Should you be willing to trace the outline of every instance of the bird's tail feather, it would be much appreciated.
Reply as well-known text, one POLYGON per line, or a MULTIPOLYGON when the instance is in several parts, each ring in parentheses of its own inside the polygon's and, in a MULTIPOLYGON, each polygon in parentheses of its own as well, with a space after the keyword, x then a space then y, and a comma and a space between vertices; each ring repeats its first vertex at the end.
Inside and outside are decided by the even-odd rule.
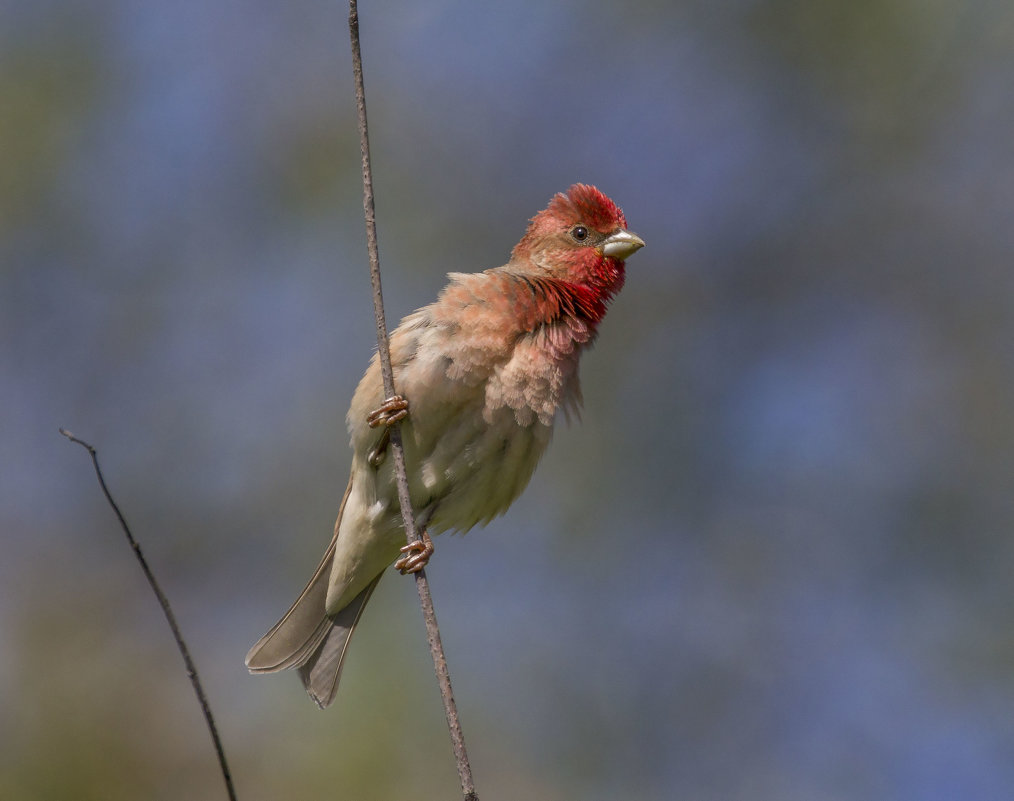
POLYGON ((334 617, 324 619, 330 626, 325 629, 318 645, 306 660, 299 665, 299 673, 307 692, 313 701, 322 709, 330 705, 335 696, 348 643, 365 606, 383 574, 381 573, 355 598, 334 617))
POLYGON ((326 614, 326 601, 331 569, 341 517, 352 486, 351 478, 339 511, 333 538, 313 576, 290 610, 251 648, 246 657, 246 666, 251 673, 270 673, 297 667, 308 693, 321 709, 328 706, 334 698, 348 642, 367 602, 381 577, 381 573, 345 607, 332 616, 326 614))

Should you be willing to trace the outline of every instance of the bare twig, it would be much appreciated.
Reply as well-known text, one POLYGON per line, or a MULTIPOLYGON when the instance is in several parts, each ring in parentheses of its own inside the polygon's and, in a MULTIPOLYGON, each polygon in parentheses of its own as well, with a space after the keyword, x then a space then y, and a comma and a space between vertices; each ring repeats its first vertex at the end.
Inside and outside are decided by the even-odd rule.
MULTIPOLYGON (((356 0, 350 0, 349 22, 362 159, 363 199, 379 354, 385 397, 396 395, 382 296, 370 157, 357 4, 356 0)), ((464 801, 478 801, 451 686, 450 679, 425 569, 414 573, 434 665, 443 701, 463 794, 464 801)), ((399 422, 390 427, 390 439, 399 499, 407 540, 410 544, 417 539, 415 522, 410 497, 399 422)))
POLYGON ((98 462, 96 449, 90 444, 76 437, 67 430, 60 428, 60 433, 71 441, 84 447, 89 453, 101 488, 109 504, 113 510, 150 586, 162 609, 184 662, 187 676, 190 680, 200 705, 213 741, 221 771, 226 785, 228 796, 231 801, 236 801, 236 796, 222 743, 220 739, 210 706, 199 679, 196 668, 170 606, 169 601, 162 591, 149 566, 123 515, 108 489, 98 462))

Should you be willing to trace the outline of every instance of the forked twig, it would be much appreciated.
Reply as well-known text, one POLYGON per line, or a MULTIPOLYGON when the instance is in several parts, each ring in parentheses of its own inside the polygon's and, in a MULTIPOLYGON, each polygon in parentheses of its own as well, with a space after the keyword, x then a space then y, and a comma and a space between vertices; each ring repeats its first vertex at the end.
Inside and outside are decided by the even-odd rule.
MULTIPOLYGON (((357 4, 356 0, 350 0, 349 22, 362 160, 363 199, 379 354, 385 397, 396 395, 382 297, 366 110, 357 4)), ((424 569, 414 573, 432 656, 444 706, 463 794, 464 801, 478 801, 455 703, 427 577, 424 569)), ((412 544, 417 538, 415 522, 410 497, 399 422, 390 427, 390 440, 400 505, 407 541, 412 544)))
POLYGON ((220 767, 226 786, 228 796, 231 801, 236 801, 236 796, 225 754, 217 729, 210 706, 198 676, 197 671, 167 598, 161 589, 126 521, 105 482, 97 457, 96 449, 90 444, 76 437, 67 430, 60 428, 60 433, 72 442, 80 445, 88 451, 101 488, 109 504, 113 510, 151 588, 154 593, 165 616, 185 665, 186 673, 191 682, 205 718, 217 755, 220 767))

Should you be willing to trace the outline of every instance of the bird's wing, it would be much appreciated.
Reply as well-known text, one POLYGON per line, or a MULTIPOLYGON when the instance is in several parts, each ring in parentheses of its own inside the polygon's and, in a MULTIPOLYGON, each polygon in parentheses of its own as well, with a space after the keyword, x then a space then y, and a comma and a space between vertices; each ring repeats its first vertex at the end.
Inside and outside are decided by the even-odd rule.
POLYGON ((352 476, 342 500, 332 539, 309 583, 289 610, 250 650, 246 657, 246 666, 251 673, 268 673, 301 666, 307 662, 328 635, 334 624, 324 611, 332 563, 340 524, 352 487, 352 476))

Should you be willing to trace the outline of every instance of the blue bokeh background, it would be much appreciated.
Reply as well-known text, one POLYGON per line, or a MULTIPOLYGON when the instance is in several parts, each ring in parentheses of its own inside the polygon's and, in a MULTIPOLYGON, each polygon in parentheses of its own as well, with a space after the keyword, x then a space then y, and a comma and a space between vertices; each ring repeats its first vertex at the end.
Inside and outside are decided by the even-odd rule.
MULTIPOLYGON (((1002 799, 1014 785, 1014 87, 1014 7, 998 1, 778 0, 714 2, 402 3, 389 0, 360 8, 387 309, 392 321, 434 298, 447 273, 502 264, 532 214, 573 181, 595 183, 620 203, 645 242, 582 370, 586 405, 581 425, 561 428, 531 487, 505 518, 464 538, 443 537, 429 572, 482 799, 1002 799)), ((349 465, 343 414, 374 345, 345 7, 317 2, 0 2, 0 762, 0 798, 214 798, 222 792, 209 742, 171 639, 95 482, 85 453, 57 435, 61 425, 96 445, 113 491, 174 604, 216 711, 242 799, 453 797, 457 784, 411 581, 385 578, 356 638, 335 707, 318 713, 293 677, 248 678, 242 655, 295 596, 327 542, 349 465)))

